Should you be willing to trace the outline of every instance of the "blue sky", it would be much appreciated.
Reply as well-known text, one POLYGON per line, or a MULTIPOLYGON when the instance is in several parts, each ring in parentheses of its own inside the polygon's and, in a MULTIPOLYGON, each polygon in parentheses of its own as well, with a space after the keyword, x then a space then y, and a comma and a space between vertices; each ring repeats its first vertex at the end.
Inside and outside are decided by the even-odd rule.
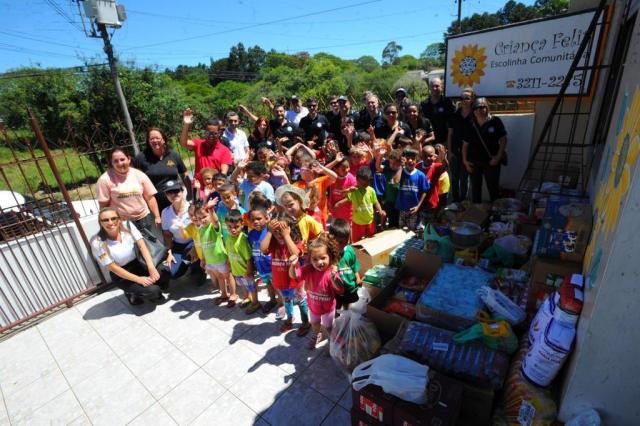
MULTIPOLYGON (((395 41, 403 47, 401 54, 419 55, 429 43, 442 41, 442 33, 456 16, 457 6, 454 0, 324 0, 320 2, 285 0, 281 1, 233 0, 224 1, 188 0, 121 0, 129 16, 120 29, 115 30, 112 41, 116 52, 122 60, 133 60, 140 65, 158 65, 161 69, 182 64, 209 63, 209 58, 226 57, 231 46, 241 42, 247 47, 257 45, 266 50, 273 49, 290 53, 307 51, 313 54, 323 51, 348 59, 371 55, 380 60, 382 50, 389 41, 395 41)), ((82 65, 84 58, 105 62, 101 39, 88 38, 83 32, 77 5, 70 0, 0 0, 0 72, 23 66, 66 67, 82 65)), ((485 11, 496 12, 507 0, 464 0, 463 16, 485 11)))

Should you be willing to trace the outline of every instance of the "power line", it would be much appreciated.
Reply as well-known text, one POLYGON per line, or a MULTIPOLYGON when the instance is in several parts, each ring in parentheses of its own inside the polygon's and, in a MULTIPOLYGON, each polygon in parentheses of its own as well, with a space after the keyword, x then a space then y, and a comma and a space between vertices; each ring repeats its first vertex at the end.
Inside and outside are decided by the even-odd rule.
MULTIPOLYGON (((88 50, 88 49, 77 46, 51 41, 25 35, 14 35, 9 32, 0 30, 0 34, 3 34, 11 37, 30 40, 39 42, 47 44, 60 46, 73 48, 81 50, 88 50)), ((14 32, 24 34, 29 34, 24 32, 16 31, 12 31, 14 32)))
POLYGON ((170 44, 202 38, 206 38, 211 36, 229 33, 272 24, 288 21, 295 19, 327 13, 370 4, 379 2, 382 0, 370 0, 364 2, 323 10, 295 16, 264 22, 226 30, 178 39, 166 41, 140 46, 136 46, 122 49, 124 51, 129 50, 133 50, 170 44))
POLYGON ((83 31, 83 29, 79 26, 78 22, 73 20, 73 18, 66 14, 66 12, 53 0, 45 0, 46 4, 48 4, 55 12, 69 23, 76 28, 81 31, 83 31))

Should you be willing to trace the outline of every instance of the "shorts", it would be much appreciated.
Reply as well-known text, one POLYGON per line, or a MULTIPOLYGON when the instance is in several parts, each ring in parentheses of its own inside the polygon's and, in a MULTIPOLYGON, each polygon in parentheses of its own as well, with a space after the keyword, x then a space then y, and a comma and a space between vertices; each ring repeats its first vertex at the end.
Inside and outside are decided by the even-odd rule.
POLYGON ((268 286, 272 286, 273 285, 272 278, 272 273, 262 274, 259 273, 258 275, 262 281, 264 283, 268 286))
POLYGON ((252 277, 242 276, 235 276, 234 274, 234 278, 236 282, 236 285, 240 285, 247 289, 248 292, 253 292, 256 288, 255 283, 252 277))
POLYGON ((352 292, 343 294, 343 295, 336 294, 336 298, 337 306, 341 307, 346 304, 356 303, 359 299, 358 291, 357 287, 355 288, 354 288, 352 292))
POLYGON ((364 238, 372 237, 376 233, 375 221, 373 221, 369 224, 361 225, 360 224, 352 223, 352 241, 355 242, 359 241, 364 238))
POLYGON ((322 314, 315 314, 313 311, 309 310, 310 323, 315 324, 320 323, 325 329, 330 330, 332 327, 335 316, 335 308, 329 312, 322 314))
POLYGON ((207 263, 206 266, 207 271, 211 271, 223 274, 226 274, 230 272, 229 267, 229 266, 225 261, 224 263, 210 264, 207 263))

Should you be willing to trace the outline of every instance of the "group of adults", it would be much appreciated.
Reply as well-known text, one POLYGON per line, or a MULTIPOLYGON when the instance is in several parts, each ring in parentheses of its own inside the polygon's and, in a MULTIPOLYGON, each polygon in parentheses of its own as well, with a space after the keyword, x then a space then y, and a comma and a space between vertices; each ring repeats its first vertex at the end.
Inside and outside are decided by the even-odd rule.
MULTIPOLYGON (((318 113, 318 101, 313 98, 306 99, 306 108, 297 96, 291 96, 288 111, 283 104, 275 104, 263 97, 263 103, 271 108, 274 117, 256 116, 240 104, 238 110, 253 122, 253 130, 248 136, 240 127, 240 117, 237 112, 227 113, 225 120, 213 119, 206 122, 203 137, 190 139, 189 134, 194 117, 189 109, 184 112, 180 144, 194 153, 194 179, 200 179, 200 170, 207 167, 227 176, 236 163, 244 160, 261 147, 283 152, 300 141, 318 150, 327 140, 334 140, 345 155, 361 135, 371 134, 378 138, 388 138, 392 135, 414 141, 419 137, 422 144, 440 144, 447 147, 452 201, 457 202, 465 199, 470 180, 472 202, 481 202, 483 179, 492 201, 499 197, 500 166, 506 163, 506 131, 500 119, 490 114, 486 98, 477 98, 471 87, 463 88, 457 109, 452 100, 444 96, 441 79, 435 78, 430 81, 430 96, 418 104, 411 102, 405 89, 401 88, 395 92, 396 101, 380 108, 378 96, 368 91, 363 96, 364 108, 354 112, 347 96, 334 96, 329 99, 330 111, 318 113)), ((145 149, 133 158, 122 148, 114 148, 109 157, 111 168, 98 179, 97 188, 100 213, 100 232, 93 242, 94 254, 101 264, 109 269, 113 281, 124 290, 131 303, 136 304, 145 299, 161 302, 169 281, 186 273, 188 262, 183 262, 194 244, 184 239, 182 230, 174 224, 187 214, 189 192, 183 189, 192 187, 188 170, 179 154, 170 147, 164 134, 159 128, 150 128, 147 133, 145 149), (144 242, 145 237, 154 236, 164 242, 168 251, 166 259, 160 266, 154 263, 144 242)))

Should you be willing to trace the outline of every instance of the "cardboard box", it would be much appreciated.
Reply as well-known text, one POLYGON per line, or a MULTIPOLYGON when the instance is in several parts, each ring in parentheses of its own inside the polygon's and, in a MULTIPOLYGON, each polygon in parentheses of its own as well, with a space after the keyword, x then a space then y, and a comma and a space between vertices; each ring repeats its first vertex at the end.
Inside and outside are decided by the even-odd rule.
POLYGON ((436 273, 442 264, 442 257, 428 254, 412 249, 407 250, 406 265, 400 270, 396 280, 384 289, 380 291, 378 295, 372 299, 367 308, 367 318, 374 322, 384 343, 394 337, 399 328, 406 319, 398 315, 389 313, 383 310, 388 300, 394 293, 397 283, 403 278, 408 275, 413 275, 425 280, 430 281, 436 273))
POLYGON ((394 426, 428 426, 432 425, 451 426, 455 425, 459 414, 462 401, 462 396, 464 387, 462 383, 430 369, 427 390, 427 402, 421 405, 415 404, 401 400, 395 405, 393 421, 394 426))
POLYGON ((371 420, 377 422, 374 424, 379 424, 392 425, 393 421, 393 415, 394 407, 399 400, 398 398, 392 395, 385 393, 381 387, 370 384, 358 391, 352 388, 352 425, 354 410, 359 417, 365 417, 365 420, 371 420))
POLYGON ((527 311, 532 312, 537 311, 538 305, 543 299, 543 295, 558 289, 550 284, 555 282, 560 283, 565 276, 575 273, 582 273, 582 263, 566 261, 541 257, 537 257, 533 259, 533 264, 531 272, 531 280, 527 300, 527 311))
POLYGON ((352 408, 350 413, 351 421, 351 426, 381 426, 384 424, 375 420, 371 417, 358 410, 354 407, 352 408))
POLYGON ((488 223, 490 215, 490 209, 485 209, 480 206, 472 205, 471 207, 458 215, 457 221, 471 222, 483 227, 488 223))
POLYGON ((373 237, 362 240, 352 244, 355 250, 357 258, 360 264, 360 274, 364 274, 370 268, 377 264, 388 265, 389 255, 391 251, 403 242, 413 237, 415 233, 401 230, 388 230, 380 233, 373 237))
POLYGON ((592 207, 588 204, 571 203, 566 197, 550 197, 547 202, 541 228, 538 232, 537 254, 541 256, 576 262, 581 262, 587 247, 592 229, 592 207))

